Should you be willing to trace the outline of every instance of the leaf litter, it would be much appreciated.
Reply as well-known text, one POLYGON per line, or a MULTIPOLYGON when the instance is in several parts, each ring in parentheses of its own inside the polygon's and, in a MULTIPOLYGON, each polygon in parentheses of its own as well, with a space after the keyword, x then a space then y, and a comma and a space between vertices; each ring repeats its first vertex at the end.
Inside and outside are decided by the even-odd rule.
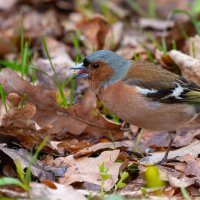
POLYGON ((71 79, 73 72, 69 69, 75 62, 79 62, 86 55, 95 50, 104 48, 113 50, 127 59, 143 59, 156 62, 175 73, 179 73, 197 83, 200 83, 199 64, 199 36, 195 34, 195 27, 188 16, 182 17, 178 15, 169 20, 165 20, 167 16, 174 8, 181 9, 192 9, 190 1, 176 2, 158 0, 156 7, 158 17, 153 19, 142 11, 148 8, 146 1, 137 1, 140 14, 128 1, 112 1, 104 4, 94 1, 89 5, 83 1, 70 2, 61 0, 39 1, 35 0, 19 2, 13 0, 3 4, 0 2, 1 11, 0 18, 0 57, 8 62, 1 64, 5 69, 0 70, 0 82, 6 94, 6 105, 9 111, 6 112, 4 102, 0 101, 0 136, 1 174, 10 177, 19 177, 16 171, 17 162, 19 159, 23 171, 27 168, 35 150, 42 141, 48 136, 48 141, 41 154, 31 167, 32 182, 30 192, 22 191, 16 186, 8 186, 0 187, 0 197, 25 198, 65 199, 88 199, 92 193, 97 199, 102 198, 101 191, 103 187, 105 200, 112 193, 126 197, 147 197, 151 199, 160 198, 164 199, 173 198, 183 198, 182 186, 192 198, 200 195, 199 126, 198 118, 192 123, 178 131, 173 145, 173 149, 169 154, 170 160, 165 164, 156 166, 154 173, 158 171, 159 177, 153 177, 151 181, 164 180, 166 184, 159 188, 148 188, 149 183, 144 176, 148 172, 149 166, 161 160, 166 150, 168 142, 168 133, 160 132, 144 131, 139 140, 135 137, 136 127, 125 130, 122 125, 120 119, 116 119, 103 108, 98 106, 99 99, 88 87, 87 81, 78 79, 75 83, 74 96, 74 104, 70 105, 73 83, 71 79), (30 69, 26 78, 22 79, 18 71, 9 69, 10 65, 10 60, 20 62, 21 35, 20 30, 20 16, 18 10, 21 10, 24 35, 24 40, 29 42, 32 56, 29 65, 34 67, 30 69), (47 45, 57 76, 62 83, 70 79, 63 91, 69 104, 65 108, 61 107, 58 100, 59 96, 55 82, 56 78, 41 43, 41 35, 45 35, 47 45), (103 173, 109 178, 102 182, 99 166, 104 166, 103 173), (120 180, 122 171, 128 172, 128 179, 120 180), (122 182, 125 187, 114 191, 118 182, 122 182), (164 32, 166 34, 165 41, 166 49, 161 46, 164 32), (36 69, 35 74, 36 81, 31 84, 34 74, 32 69, 36 69), (187 42, 184 36, 187 35, 187 42))

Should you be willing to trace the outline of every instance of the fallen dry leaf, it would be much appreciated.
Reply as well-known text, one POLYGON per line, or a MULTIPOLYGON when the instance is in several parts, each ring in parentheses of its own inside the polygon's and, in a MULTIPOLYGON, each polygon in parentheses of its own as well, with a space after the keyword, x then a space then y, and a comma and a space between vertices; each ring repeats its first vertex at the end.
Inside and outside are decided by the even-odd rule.
MULTIPOLYGON (((185 147, 181 148, 177 150, 171 151, 169 152, 168 159, 176 158, 180 156, 187 155, 185 154, 190 154, 196 157, 199 155, 200 151, 199 147, 200 143, 199 139, 198 141, 197 139, 196 141, 189 145, 185 147)), ((152 156, 149 156, 141 159, 141 162, 146 165, 153 164, 157 163, 157 162, 161 161, 165 153, 166 152, 154 152, 156 153, 151 153, 152 156)))
POLYGON ((80 150, 81 151, 76 152, 74 156, 77 157, 88 155, 89 155, 100 150, 109 149, 114 149, 122 147, 130 148, 134 149, 135 145, 135 141, 131 140, 124 140, 122 141, 116 142, 102 143, 98 143, 92 146, 88 147, 85 148, 80 150))
MULTIPOLYGON (((184 127, 176 132, 176 135, 172 145, 174 147, 181 147, 189 145, 193 140, 196 136, 200 135, 199 125, 194 123, 190 125, 189 123, 188 127, 184 127)), ((148 137, 149 138, 145 137, 146 141, 142 143, 146 148, 151 147, 168 147, 169 139, 169 133, 167 132, 149 132, 148 137)), ((144 136, 146 135, 145 133, 144 136)))
POLYGON ((168 180, 171 186, 179 188, 181 187, 185 188, 189 186, 194 184, 195 182, 195 178, 190 178, 185 176, 180 178, 177 178, 173 176, 169 175, 168 178, 168 180))
POLYGON ((32 10, 26 13, 23 20, 23 24, 25 32, 28 37, 32 37, 32 38, 44 35, 50 35, 56 37, 58 37, 62 35, 62 28, 59 22, 58 16, 57 15, 55 11, 50 9, 46 12, 42 13, 32 10))
POLYGON ((94 49, 99 50, 97 49, 102 49, 104 45, 104 41, 108 32, 110 28, 110 26, 107 21, 104 17, 100 15, 96 15, 91 19, 82 21, 77 24, 77 28, 83 33, 87 41, 86 44, 89 45, 90 49, 94 49))
MULTIPOLYGON (((8 93, 18 93, 21 97, 26 96, 27 98, 24 108, 21 109, 11 108, 8 113, 6 113, 3 119, 2 123, 8 130, 15 127, 19 129, 20 128, 24 128, 26 131, 30 124, 30 126, 35 132, 32 136, 34 139, 34 134, 38 135, 36 131, 43 132, 42 136, 44 136, 44 131, 48 130, 47 134, 51 138, 55 137, 60 138, 64 136, 68 133, 72 134, 77 135, 84 133, 98 137, 108 136, 112 134, 114 139, 122 138, 123 133, 120 129, 121 126, 113 123, 101 115, 99 111, 94 111, 96 104, 96 98, 95 94, 90 91, 86 94, 81 103, 75 105, 70 107, 66 110, 60 107, 56 102, 53 95, 53 91, 44 88, 39 86, 34 86, 23 80, 15 73, 9 69, 3 69, 0 73, 0 82, 3 86, 4 90, 8 93), (14 121, 18 118, 15 124, 10 124, 12 117, 14 121)), ((24 139, 28 133, 22 131, 24 134, 24 139)))
POLYGON ((119 171, 122 164, 123 163, 116 162, 116 160, 119 155, 120 151, 118 150, 115 150, 111 151, 106 151, 102 152, 99 156, 95 158, 89 157, 83 157, 75 159, 72 154, 66 157, 56 158, 51 164, 58 167, 65 166, 67 167, 67 170, 64 176, 65 177, 59 178, 59 183, 67 185, 77 182, 86 182, 94 184, 101 186, 101 180, 99 176, 99 170, 98 166, 103 163, 104 163, 105 167, 105 169, 108 169, 108 174, 110 174, 111 178, 105 181, 105 185, 104 186, 106 191, 107 191, 113 188, 115 184, 118 180, 119 171))
MULTIPOLYGON (((36 161, 31 167, 31 171, 34 177, 36 177, 42 180, 43 179, 48 179, 54 181, 55 179, 55 177, 63 176, 66 170, 66 167, 57 168, 49 166, 44 165, 41 161, 37 160, 36 161)), ((29 163, 32 158, 32 156, 27 150, 23 149, 16 150, 4 147, 0 147, 1 152, 2 151, 12 159, 16 166, 19 162, 20 164, 20 165, 23 170, 29 166, 29 163)))
POLYGON ((4 0, 0 0, 0 10, 7 10, 13 7, 18 1, 19 0, 8 0, 5 2, 4 0))
POLYGON ((31 183, 30 186, 31 188, 29 192, 28 193, 26 192, 22 193, 22 192, 13 191, 12 189, 0 189, 1 194, 14 198, 25 198, 34 199, 53 200, 62 200, 67 198, 67 200, 86 200, 86 197, 79 192, 73 189, 73 187, 69 186, 62 185, 55 183, 56 187, 56 189, 53 189, 49 187, 46 185, 38 183, 31 183))
POLYGON ((164 20, 155 19, 145 18, 140 18, 139 21, 139 25, 143 28, 150 28, 161 31, 163 30, 167 30, 168 29, 173 28, 174 24, 174 21, 164 20))
POLYGON ((178 188, 182 187, 185 188, 194 184, 198 181, 200 177, 188 177, 183 174, 183 173, 172 168, 172 166, 167 167, 165 166, 158 166, 160 177, 161 179, 169 182, 172 187, 178 188))
POLYGON ((119 45, 123 37, 123 33, 124 29, 123 23, 119 22, 118 22, 114 24, 113 24, 109 30, 109 31, 105 39, 104 49, 116 49, 119 45))
POLYGON ((188 162, 185 168, 185 171, 184 171, 187 176, 199 176, 200 174, 200 162, 198 158, 197 160, 193 160, 188 162))
POLYGON ((124 18, 128 16, 128 14, 129 14, 127 10, 123 8, 121 4, 117 4, 111 1, 110 0, 107 4, 108 7, 111 12, 116 15, 120 18, 124 18))
POLYGON ((183 170, 185 174, 185 175, 190 176, 194 176, 198 177, 200 174, 200 159, 198 158, 196 158, 190 154, 189 154, 182 156, 176 159, 182 162, 185 162, 186 163, 183 170))
POLYGON ((0 55, 3 55, 4 56, 10 53, 15 53, 17 52, 17 48, 16 47, 11 40, 11 39, 10 37, 6 38, 4 34, 0 34, 0 55))
POLYGON ((193 58, 192 57, 181 52, 176 50, 171 50, 169 53, 170 58, 175 62, 177 66, 179 66, 182 72, 186 78, 195 82, 196 83, 200 84, 200 60, 193 58))
POLYGON ((30 197, 33 199, 53 200, 57 199, 58 200, 62 200, 67 198, 67 200, 86 200, 86 196, 85 198, 82 194, 75 190, 70 186, 63 185, 57 184, 56 185, 57 189, 52 189, 48 187, 45 185, 37 183, 32 183, 31 186, 32 190, 30 192, 30 197))

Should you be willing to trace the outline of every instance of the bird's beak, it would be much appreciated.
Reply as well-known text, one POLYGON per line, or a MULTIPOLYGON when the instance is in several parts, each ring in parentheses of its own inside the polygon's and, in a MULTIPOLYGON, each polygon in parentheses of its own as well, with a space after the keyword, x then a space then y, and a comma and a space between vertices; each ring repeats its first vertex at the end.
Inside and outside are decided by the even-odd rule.
POLYGON ((87 78, 88 76, 88 72, 86 68, 83 63, 79 63, 81 64, 78 64, 70 68, 70 69, 79 70, 78 73, 74 76, 75 80, 77 78, 87 78))

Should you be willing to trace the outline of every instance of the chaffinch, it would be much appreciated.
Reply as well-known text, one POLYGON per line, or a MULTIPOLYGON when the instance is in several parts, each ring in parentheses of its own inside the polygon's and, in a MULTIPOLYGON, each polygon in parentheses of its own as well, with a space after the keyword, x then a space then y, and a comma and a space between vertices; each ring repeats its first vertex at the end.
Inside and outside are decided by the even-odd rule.
MULTIPOLYGON (((143 61, 134 61, 126 60, 109 50, 99 50, 85 57, 82 63, 81 63, 71 68, 79 71, 76 76, 76 78, 88 78, 91 87, 97 94, 111 112, 119 117, 124 121, 142 128, 153 130, 166 131, 172 132, 178 130, 196 117, 200 111, 200 86, 180 76, 166 70, 160 66, 143 61)), ((169 143, 172 143, 172 138, 169 143)))

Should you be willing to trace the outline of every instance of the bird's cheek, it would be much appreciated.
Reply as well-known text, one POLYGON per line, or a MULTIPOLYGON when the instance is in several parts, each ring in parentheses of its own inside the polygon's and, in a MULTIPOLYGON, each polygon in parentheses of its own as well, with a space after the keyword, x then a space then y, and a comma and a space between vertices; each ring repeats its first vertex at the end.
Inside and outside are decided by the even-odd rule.
POLYGON ((97 89, 100 85, 99 77, 98 77, 96 73, 90 73, 88 78, 89 82, 90 85, 93 90, 97 90, 97 89))

